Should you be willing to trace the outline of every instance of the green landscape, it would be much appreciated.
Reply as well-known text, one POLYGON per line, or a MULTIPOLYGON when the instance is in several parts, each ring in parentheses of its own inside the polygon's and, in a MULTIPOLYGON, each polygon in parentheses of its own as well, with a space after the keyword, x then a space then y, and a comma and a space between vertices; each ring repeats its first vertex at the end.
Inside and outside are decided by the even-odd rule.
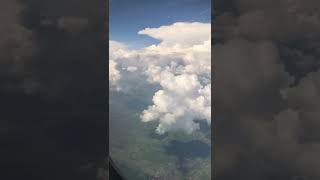
POLYGON ((126 95, 121 93, 113 92, 110 96, 109 107, 110 105, 110 151, 111 157, 119 168, 120 172, 126 179, 135 180, 151 180, 155 179, 162 180, 211 180, 211 134, 210 127, 204 123, 200 124, 201 129, 191 134, 187 134, 184 132, 172 131, 163 135, 155 134, 156 122, 145 123, 140 120, 139 115, 142 109, 148 106, 149 102, 141 100, 137 94, 133 95, 126 95))

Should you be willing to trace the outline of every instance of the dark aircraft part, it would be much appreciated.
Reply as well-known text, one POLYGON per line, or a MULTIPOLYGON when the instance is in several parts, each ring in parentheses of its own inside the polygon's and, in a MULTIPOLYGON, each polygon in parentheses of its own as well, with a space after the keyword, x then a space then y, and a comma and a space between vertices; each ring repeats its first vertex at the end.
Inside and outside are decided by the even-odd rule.
POLYGON ((124 178, 120 175, 120 171, 119 170, 116 166, 112 159, 110 157, 109 160, 109 179, 112 180, 124 180, 124 178))

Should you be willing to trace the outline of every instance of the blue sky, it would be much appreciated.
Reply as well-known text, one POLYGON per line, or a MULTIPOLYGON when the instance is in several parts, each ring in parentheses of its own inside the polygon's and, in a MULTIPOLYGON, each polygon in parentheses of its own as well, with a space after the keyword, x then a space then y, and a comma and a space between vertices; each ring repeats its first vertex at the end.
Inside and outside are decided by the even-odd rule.
POLYGON ((109 39, 125 43, 131 48, 141 48, 157 42, 157 41, 146 36, 137 34, 138 31, 148 27, 158 27, 162 25, 168 25, 177 22, 210 22, 211 14, 211 0, 109 0, 109 39))

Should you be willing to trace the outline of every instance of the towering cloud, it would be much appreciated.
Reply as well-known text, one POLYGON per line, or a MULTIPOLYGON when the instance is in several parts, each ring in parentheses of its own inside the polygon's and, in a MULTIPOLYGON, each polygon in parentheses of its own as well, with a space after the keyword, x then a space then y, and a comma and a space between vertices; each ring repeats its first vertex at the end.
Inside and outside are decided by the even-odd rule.
MULTIPOLYGON (((139 77, 136 81, 146 81, 150 83, 159 86, 159 90, 153 95, 153 105, 150 106, 141 113, 141 119, 146 122, 151 121, 160 121, 156 130, 158 134, 162 134, 170 130, 181 129, 189 133, 199 129, 199 125, 193 121, 196 119, 206 120, 210 125, 211 121, 211 35, 210 37, 211 29, 210 24, 202 23, 189 23, 179 22, 171 25, 163 26, 156 28, 147 28, 138 32, 140 34, 147 35, 156 39, 160 40, 160 43, 149 46, 139 50, 129 51, 124 49, 111 51, 110 57, 116 57, 109 59, 110 63, 117 67, 113 72, 118 72, 122 71, 121 77, 112 83, 121 87, 121 80, 128 78, 122 76, 126 71, 136 74, 140 72, 139 77)), ((110 49, 116 49, 117 43, 109 41, 110 49)), ((115 74, 109 73, 109 78, 113 78, 115 74)), ((135 82, 130 81, 128 85, 123 84, 123 86, 127 86, 135 82)))
POLYGON ((116 83, 120 80, 121 76, 120 72, 117 67, 117 63, 115 61, 120 58, 125 57, 126 52, 123 45, 117 42, 113 41, 109 41, 109 52, 110 50, 109 59, 109 87, 113 88, 111 89, 115 89, 119 90, 120 87, 116 83))

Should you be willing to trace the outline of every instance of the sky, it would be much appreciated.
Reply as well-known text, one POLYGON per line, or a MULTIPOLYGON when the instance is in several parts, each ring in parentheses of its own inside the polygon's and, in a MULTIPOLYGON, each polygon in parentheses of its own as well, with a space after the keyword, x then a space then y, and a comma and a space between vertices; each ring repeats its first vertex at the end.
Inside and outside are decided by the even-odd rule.
POLYGON ((148 27, 158 27, 164 25, 169 25, 176 22, 210 22, 211 14, 211 1, 207 0, 165 0, 161 1, 153 0, 110 0, 109 7, 109 32, 110 40, 113 40, 127 44, 129 47, 134 49, 147 46, 158 42, 156 40, 142 35, 138 35, 137 32, 148 27))

